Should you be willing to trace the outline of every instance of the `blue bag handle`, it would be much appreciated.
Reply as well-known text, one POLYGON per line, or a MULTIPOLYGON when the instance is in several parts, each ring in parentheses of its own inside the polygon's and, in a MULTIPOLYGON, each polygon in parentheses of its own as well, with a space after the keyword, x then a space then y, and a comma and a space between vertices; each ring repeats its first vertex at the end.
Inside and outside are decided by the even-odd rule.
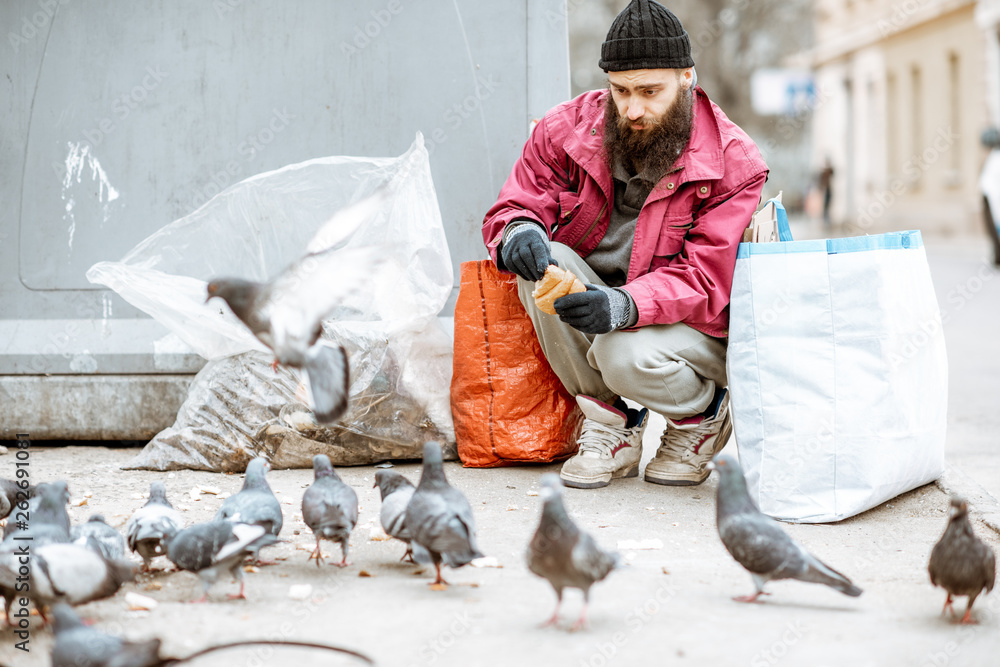
POLYGON ((781 202, 774 198, 773 198, 768 201, 773 203, 776 209, 779 235, 779 241, 784 242, 793 241, 792 234, 790 228, 786 211, 781 202))

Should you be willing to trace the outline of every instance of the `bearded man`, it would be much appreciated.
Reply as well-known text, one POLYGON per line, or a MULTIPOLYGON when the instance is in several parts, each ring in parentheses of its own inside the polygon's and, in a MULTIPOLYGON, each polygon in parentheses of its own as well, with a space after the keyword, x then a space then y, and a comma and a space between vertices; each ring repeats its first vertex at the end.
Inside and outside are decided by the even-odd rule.
POLYGON ((484 241, 497 267, 518 275, 519 294, 549 364, 585 415, 576 455, 564 463, 560 475, 567 487, 596 488, 639 474, 643 437, 650 409, 667 418, 657 453, 644 470, 645 481, 665 485, 699 485, 709 475, 705 465, 725 444, 732 430, 725 365, 729 300, 738 244, 760 200, 768 169, 754 143, 698 88, 688 35, 675 14, 652 0, 633 0, 615 19, 603 44, 599 66, 608 74, 608 89, 588 92, 551 110, 535 128, 483 225, 484 241), (586 283, 586 291, 556 299, 557 317, 540 311, 530 294, 550 263, 569 270, 586 283), (629 407, 626 398, 643 407, 629 407))

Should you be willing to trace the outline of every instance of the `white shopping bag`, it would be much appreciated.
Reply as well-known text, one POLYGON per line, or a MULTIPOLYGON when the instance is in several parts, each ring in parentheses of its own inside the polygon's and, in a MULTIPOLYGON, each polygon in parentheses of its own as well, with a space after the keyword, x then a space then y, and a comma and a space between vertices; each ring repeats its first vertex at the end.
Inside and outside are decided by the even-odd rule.
POLYGON ((750 494, 764 513, 789 522, 828 522, 848 518, 939 477, 943 473, 947 398, 947 361, 939 311, 919 230, 840 239, 792 241, 783 207, 772 200, 778 211, 780 242, 739 244, 731 298, 727 367, 735 434, 750 494))

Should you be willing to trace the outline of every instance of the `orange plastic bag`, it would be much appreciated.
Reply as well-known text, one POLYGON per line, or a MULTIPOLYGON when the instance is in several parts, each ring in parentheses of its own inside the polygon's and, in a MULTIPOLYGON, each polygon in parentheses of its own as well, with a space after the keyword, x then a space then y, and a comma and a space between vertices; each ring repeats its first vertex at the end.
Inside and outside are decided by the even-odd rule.
POLYGON ((583 417, 572 396, 568 394, 544 357, 531 323, 518 297, 516 275, 500 272, 490 260, 462 262, 460 290, 455 309, 455 336, 451 404, 459 457, 466 467, 493 467, 523 463, 544 463, 566 458, 576 452, 576 440, 583 417))

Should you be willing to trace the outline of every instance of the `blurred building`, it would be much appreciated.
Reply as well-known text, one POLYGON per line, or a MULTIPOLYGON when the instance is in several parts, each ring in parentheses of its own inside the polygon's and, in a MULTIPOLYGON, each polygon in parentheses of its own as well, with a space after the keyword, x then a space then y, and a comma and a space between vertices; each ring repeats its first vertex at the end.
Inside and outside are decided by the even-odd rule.
MULTIPOLYGON (((812 0, 658 0, 678 16, 690 37, 699 84, 714 102, 757 143, 770 169, 763 195, 766 199, 782 190, 785 207, 793 211, 801 208, 812 180, 809 168, 811 156, 811 103, 779 111, 763 110, 753 100, 752 82, 760 71, 786 67, 790 55, 804 52, 813 45, 812 20, 812 0)), ((606 86, 606 74, 598 68, 601 45, 614 18, 630 0, 566 0, 569 25, 571 77, 573 95, 606 86)), ((551 12, 546 15, 557 20, 558 14, 551 12)))
POLYGON ((827 158, 833 165, 831 219, 852 234, 911 228, 944 233, 966 233, 981 230, 981 197, 977 185, 985 153, 979 144, 979 134, 991 122, 989 104, 994 124, 997 116, 997 22, 1000 0, 815 0, 815 44, 810 53, 818 94, 813 119, 813 169, 817 171, 827 158))

